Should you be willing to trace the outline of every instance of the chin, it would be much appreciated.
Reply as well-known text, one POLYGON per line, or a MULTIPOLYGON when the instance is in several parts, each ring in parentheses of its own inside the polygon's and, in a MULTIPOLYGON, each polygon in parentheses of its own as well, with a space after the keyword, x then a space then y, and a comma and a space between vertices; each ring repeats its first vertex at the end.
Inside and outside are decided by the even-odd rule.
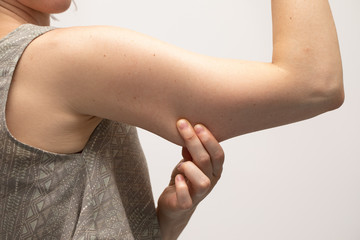
POLYGON ((71 0, 53 0, 51 1, 47 1, 47 3, 43 5, 46 6, 45 11, 50 14, 56 13, 60 13, 65 11, 69 8, 71 4, 71 0))
POLYGON ((54 6, 52 14, 53 13, 60 13, 66 11, 70 6, 72 1, 70 0, 57 0, 53 2, 60 2, 54 6))
POLYGON ((70 0, 18 0, 20 3, 34 10, 45 13, 51 14, 56 13, 60 13, 66 11, 70 6, 72 1, 70 0))

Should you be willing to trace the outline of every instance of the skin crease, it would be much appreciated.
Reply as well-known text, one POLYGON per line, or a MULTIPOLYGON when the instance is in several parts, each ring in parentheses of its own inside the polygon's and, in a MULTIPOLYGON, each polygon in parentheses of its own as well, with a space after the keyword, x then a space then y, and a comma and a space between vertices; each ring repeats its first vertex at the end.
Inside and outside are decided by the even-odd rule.
MULTIPOLYGON (((264 63, 214 58, 189 52, 129 30, 113 27, 87 27, 59 29, 47 33, 33 41, 26 50, 18 64, 9 94, 6 112, 9 130, 18 139, 32 146, 60 153, 72 153, 81 151, 96 126, 104 118, 126 123, 146 129, 168 140, 184 147, 184 163, 174 169, 170 184, 159 200, 158 214, 164 239, 176 239, 186 224, 197 205, 208 193, 217 181, 209 169, 216 172, 213 162, 222 167, 223 157, 222 150, 218 142, 243 134, 307 119, 340 107, 344 100, 341 60, 335 27, 327 0, 272 0, 274 43, 273 59, 271 63, 264 63), (190 121, 188 128, 175 127, 179 118, 185 118, 190 121), (195 132, 199 122, 212 131, 203 130, 201 135, 195 132), (199 177, 191 182, 194 175, 199 177), (53 66, 57 66, 57 71, 53 71, 53 66), (47 118, 42 117, 45 111, 47 118)), ((0 0, 0 37, 3 37, 20 25, 26 23, 49 25, 49 14, 65 11, 71 5, 69 0, 46 1, 42 0, 0 0)))

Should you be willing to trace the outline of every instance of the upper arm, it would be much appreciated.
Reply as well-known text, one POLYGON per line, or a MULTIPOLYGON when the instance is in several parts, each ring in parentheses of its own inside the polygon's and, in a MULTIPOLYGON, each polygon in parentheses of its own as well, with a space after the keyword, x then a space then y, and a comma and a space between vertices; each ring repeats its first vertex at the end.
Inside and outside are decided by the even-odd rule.
POLYGON ((312 76, 297 76, 271 63, 264 63, 215 58, 192 53, 132 31, 113 27, 83 27, 55 30, 46 34, 38 44, 48 44, 50 51, 37 56, 52 68, 48 70, 55 80, 51 82, 54 93, 78 113, 119 121, 144 128, 178 144, 183 144, 175 125, 177 119, 185 118, 194 123, 202 123, 208 127, 219 141, 249 132, 285 124, 314 116, 327 110, 323 94, 312 85, 304 84, 303 78, 312 76))

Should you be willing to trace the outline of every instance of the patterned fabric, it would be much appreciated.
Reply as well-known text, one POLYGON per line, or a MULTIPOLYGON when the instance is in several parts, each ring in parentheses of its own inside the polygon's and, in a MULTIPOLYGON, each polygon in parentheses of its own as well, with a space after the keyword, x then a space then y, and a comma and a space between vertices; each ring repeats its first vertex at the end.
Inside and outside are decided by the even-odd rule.
POLYGON ((53 28, 27 24, 21 26, 0 41, 0 239, 4 240, 23 239, 124 239, 160 239, 159 227, 156 215, 147 166, 138 138, 136 128, 128 125, 107 120, 103 120, 95 130, 81 153, 73 154, 55 154, 23 144, 13 137, 6 126, 5 111, 8 92, 15 67, 24 50, 32 40, 53 28))

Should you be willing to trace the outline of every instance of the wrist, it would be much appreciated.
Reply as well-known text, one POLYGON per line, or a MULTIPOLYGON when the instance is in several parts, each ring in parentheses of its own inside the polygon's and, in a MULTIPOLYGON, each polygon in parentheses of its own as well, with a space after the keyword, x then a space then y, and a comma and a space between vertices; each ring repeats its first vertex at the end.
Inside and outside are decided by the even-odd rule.
POLYGON ((160 207, 156 208, 157 216, 159 222, 161 234, 163 240, 176 240, 188 223, 191 217, 195 210, 195 207, 191 209, 187 210, 182 210, 174 212, 171 212, 164 210, 160 207))

